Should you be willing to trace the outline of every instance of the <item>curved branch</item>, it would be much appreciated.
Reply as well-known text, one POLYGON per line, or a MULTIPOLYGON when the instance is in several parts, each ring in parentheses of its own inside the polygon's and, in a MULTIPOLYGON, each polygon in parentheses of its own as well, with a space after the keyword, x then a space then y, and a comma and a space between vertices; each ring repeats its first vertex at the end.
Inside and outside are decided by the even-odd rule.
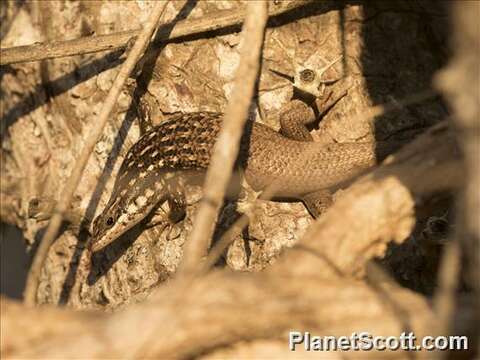
POLYGON ((350 280, 327 280, 315 276, 298 279, 280 271, 255 275, 221 272, 213 273, 195 282, 177 281, 174 287, 161 288, 148 303, 137 306, 123 312, 98 318, 71 311, 50 308, 30 309, 5 301, 2 307, 2 332, 11 334, 2 344, 2 356, 21 358, 81 357, 88 358, 190 358, 210 350, 244 340, 282 336, 287 352, 289 344, 282 334, 289 330, 324 332, 334 336, 348 335, 360 329, 367 329, 374 335, 398 335, 405 330, 414 331, 417 336, 428 331, 431 315, 427 302, 410 291, 397 288, 387 290, 403 306, 408 318, 399 318, 378 292, 364 284, 350 280), (29 324, 47 320, 49 324, 39 333, 29 324), (350 311, 338 311, 347 307, 350 311))

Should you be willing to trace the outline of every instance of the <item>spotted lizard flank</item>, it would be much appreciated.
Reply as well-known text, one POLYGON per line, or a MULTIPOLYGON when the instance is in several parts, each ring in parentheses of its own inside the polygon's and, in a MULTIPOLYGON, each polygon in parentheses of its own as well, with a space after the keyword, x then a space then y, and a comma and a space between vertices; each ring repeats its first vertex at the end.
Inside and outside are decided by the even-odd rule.
MULTIPOLYGON (((199 112, 174 116, 168 121, 149 130, 129 150, 120 168, 110 200, 104 210, 94 221, 91 247, 92 251, 98 251, 114 241, 130 229, 148 218, 157 207, 167 201, 172 209, 184 207, 182 183, 187 176, 203 172, 207 169, 215 142, 221 126, 222 113, 199 112)), ((312 141, 298 114, 289 117, 294 126, 288 127, 281 121, 283 135, 260 123, 249 121, 242 139, 236 166, 244 171, 245 180, 257 192, 274 183, 277 196, 301 199, 314 217, 318 216, 330 201, 330 191, 339 187, 377 163, 378 143, 335 143, 324 145, 312 141)))

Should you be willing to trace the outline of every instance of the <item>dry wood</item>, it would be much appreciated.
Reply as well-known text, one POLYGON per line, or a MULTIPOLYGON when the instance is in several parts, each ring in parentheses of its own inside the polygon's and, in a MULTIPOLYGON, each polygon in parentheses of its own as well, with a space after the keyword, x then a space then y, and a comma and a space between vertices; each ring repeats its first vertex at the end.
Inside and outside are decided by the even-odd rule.
POLYGON ((79 183, 88 160, 96 144, 102 133, 111 112, 116 102, 126 80, 134 68, 137 62, 143 54, 148 45, 153 33, 157 27, 161 16, 168 2, 159 2, 155 6, 143 30, 128 56, 125 62, 120 69, 114 82, 106 98, 98 119, 96 126, 92 129, 85 142, 84 147, 70 176, 66 183, 58 202, 53 216, 39 246, 34 258, 27 281, 25 292, 25 302, 29 305, 34 305, 36 301, 36 297, 40 272, 42 268, 49 249, 55 238, 61 225, 64 214, 68 209, 73 197, 75 191, 79 183))
MULTIPOLYGON (((0 65, 4 65, 32 61, 37 61, 56 58, 86 54, 102 51, 122 49, 126 47, 128 42, 135 39, 141 32, 141 30, 131 30, 113 34, 93 36, 70 40, 47 43, 41 43, 25 46, 0 49, 0 65)), ((175 26, 171 32, 165 29, 169 29, 168 25, 156 35, 156 40, 161 41, 173 40, 190 35, 203 33, 216 30, 230 26, 241 24, 245 16, 245 11, 231 10, 225 10, 208 14, 202 18, 181 20, 175 26)), ((276 3, 272 3, 269 10, 269 16, 275 16, 302 6, 312 0, 295 0, 293 1, 283 1, 276 3)))

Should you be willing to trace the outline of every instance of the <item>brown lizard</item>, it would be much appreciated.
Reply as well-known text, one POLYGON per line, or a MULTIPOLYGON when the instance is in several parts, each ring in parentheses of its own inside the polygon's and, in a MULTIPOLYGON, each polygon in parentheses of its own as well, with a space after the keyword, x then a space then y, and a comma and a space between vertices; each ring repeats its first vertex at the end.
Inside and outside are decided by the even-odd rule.
MULTIPOLYGON (((214 144, 221 126, 222 114, 206 112, 178 115, 146 132, 129 150, 120 168, 110 200, 104 210, 94 221, 91 247, 92 251, 98 251, 114 241, 127 231, 147 218, 157 206, 167 201, 171 207, 178 209, 184 207, 182 185, 179 181, 207 169, 214 144)), ((303 107, 303 111, 294 110, 281 119, 281 134, 260 123, 249 121, 242 139, 236 166, 244 171, 245 180, 256 192, 274 183, 277 196, 301 199, 313 216, 317 217, 330 203, 330 191, 339 187, 377 163, 378 143, 335 143, 324 145, 311 141, 311 137, 304 124, 312 121, 313 113, 303 107)))

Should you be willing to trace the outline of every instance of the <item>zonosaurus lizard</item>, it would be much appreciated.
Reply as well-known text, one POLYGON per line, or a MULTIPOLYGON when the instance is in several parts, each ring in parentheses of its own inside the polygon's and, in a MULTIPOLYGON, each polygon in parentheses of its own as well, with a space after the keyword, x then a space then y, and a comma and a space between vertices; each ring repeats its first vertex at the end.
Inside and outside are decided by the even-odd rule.
MULTIPOLYGON (((222 114, 218 113, 200 112, 176 116, 146 132, 129 150, 120 168, 111 197, 105 209, 94 221, 91 247, 92 251, 98 251, 114 241, 134 226, 148 218, 156 207, 168 201, 171 207, 184 207, 181 179, 190 174, 205 171, 208 167, 214 144, 221 126, 222 114)), ((304 124, 313 120, 300 119, 304 116, 313 117, 313 112, 305 106, 301 111, 291 110, 290 115, 281 118, 282 134, 260 123, 249 121, 242 139, 236 166, 244 171, 245 180, 256 192, 274 183, 277 196, 301 199, 315 218, 328 204, 330 191, 343 185, 349 180, 376 164, 379 147, 379 143, 334 143, 326 145, 313 142, 304 124)))

